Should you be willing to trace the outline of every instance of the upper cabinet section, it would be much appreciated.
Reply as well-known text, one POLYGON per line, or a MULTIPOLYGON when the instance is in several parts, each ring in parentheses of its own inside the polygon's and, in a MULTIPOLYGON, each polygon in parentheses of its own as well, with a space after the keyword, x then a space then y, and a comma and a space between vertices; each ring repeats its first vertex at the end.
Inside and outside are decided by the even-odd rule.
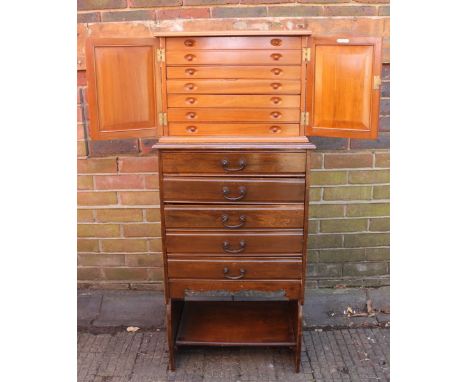
POLYGON ((111 39, 90 39, 87 43, 87 71, 91 139, 109 139, 133 137, 155 137, 157 130, 157 96, 160 92, 160 83, 158 66, 156 60, 156 51, 159 38, 141 38, 129 39, 113 38, 111 39))
POLYGON ((307 82, 306 106, 309 117, 309 123, 306 131, 307 135, 372 139, 377 138, 378 128, 380 88, 381 54, 381 39, 368 37, 362 38, 312 38, 309 45, 311 49, 311 61, 308 68, 307 82))

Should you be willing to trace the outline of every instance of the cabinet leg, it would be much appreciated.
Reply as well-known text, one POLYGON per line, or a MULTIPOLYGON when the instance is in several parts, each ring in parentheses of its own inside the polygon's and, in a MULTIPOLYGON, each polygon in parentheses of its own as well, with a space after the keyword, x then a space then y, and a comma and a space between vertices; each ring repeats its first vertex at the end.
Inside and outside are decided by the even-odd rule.
POLYGON ((166 329, 167 335, 168 350, 169 364, 169 368, 171 371, 175 371, 175 360, 174 337, 174 329, 173 331, 174 326, 172 314, 172 303, 170 299, 167 305, 166 303, 166 321, 167 331, 166 329))
POLYGON ((302 305, 298 300, 297 307, 297 324, 296 322, 297 327, 296 336, 295 357, 295 369, 296 373, 299 373, 301 364, 301 356, 302 334, 302 305))

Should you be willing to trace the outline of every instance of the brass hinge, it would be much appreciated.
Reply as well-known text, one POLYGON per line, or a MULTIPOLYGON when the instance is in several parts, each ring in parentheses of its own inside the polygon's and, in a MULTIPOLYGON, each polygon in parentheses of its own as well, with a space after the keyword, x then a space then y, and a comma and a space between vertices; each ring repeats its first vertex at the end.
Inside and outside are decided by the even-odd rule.
POLYGON ((157 49, 156 53, 157 61, 160 62, 164 62, 165 60, 165 49, 160 48, 162 49, 157 49))
POLYGON ((300 121, 302 126, 307 126, 309 123, 309 112, 301 112, 301 121, 300 121))
POLYGON ((167 126, 167 113, 160 112, 158 116, 159 120, 159 125, 162 126, 167 126))
POLYGON ((381 85, 381 80, 380 76, 374 76, 373 83, 373 88, 374 90, 378 90, 381 85))
POLYGON ((302 56, 303 61, 310 62, 311 58, 311 48, 303 48, 302 53, 303 53, 302 56))

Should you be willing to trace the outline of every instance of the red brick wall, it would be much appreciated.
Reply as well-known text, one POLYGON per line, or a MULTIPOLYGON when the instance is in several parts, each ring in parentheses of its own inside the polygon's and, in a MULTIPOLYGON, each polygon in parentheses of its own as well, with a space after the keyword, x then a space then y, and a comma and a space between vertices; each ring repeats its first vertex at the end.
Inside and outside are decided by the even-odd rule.
POLYGON ((78 51, 77 56, 78 78, 78 143, 78 284, 82 287, 105 288, 162 289, 162 265, 159 202, 156 158, 148 152, 155 140, 149 139, 131 139, 107 141, 89 141, 87 131, 86 68, 84 42, 87 36, 118 37, 150 37, 157 31, 232 30, 270 30, 307 29, 318 35, 346 34, 383 37, 383 78, 379 140, 374 141, 315 137, 313 141, 318 148, 314 156, 310 194, 309 249, 308 287, 333 287, 338 285, 361 286, 388 285, 389 261, 389 78, 389 0, 304 0, 298 1, 252 0, 78 0, 78 51))

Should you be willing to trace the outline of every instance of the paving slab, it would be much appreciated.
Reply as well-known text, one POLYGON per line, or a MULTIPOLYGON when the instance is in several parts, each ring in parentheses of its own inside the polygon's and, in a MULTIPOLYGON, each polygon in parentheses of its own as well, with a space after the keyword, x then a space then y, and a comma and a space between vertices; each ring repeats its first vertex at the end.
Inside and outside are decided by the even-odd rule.
POLYGON ((89 291, 78 291, 77 306, 77 317, 78 327, 86 327, 91 326, 92 322, 98 317, 100 311, 102 299, 102 294, 89 291))

